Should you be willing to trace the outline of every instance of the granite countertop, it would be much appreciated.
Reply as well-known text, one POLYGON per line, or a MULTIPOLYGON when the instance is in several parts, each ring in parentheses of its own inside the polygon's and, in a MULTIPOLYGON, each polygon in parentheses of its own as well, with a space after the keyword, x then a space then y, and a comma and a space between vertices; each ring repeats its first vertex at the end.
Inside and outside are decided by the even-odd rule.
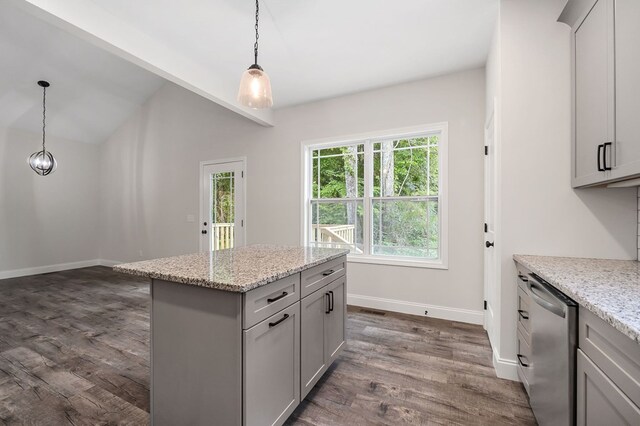
POLYGON ((574 300, 582 307, 587 309, 635 341, 640 344, 640 262, 633 260, 615 260, 555 257, 524 255, 514 255, 514 260, 529 269, 574 300))
POLYGON ((261 286, 347 254, 350 250, 340 249, 304 247, 293 247, 269 245, 253 245, 238 248, 178 256, 116 265, 113 269, 118 272, 151 278, 227 291, 244 293, 261 286))

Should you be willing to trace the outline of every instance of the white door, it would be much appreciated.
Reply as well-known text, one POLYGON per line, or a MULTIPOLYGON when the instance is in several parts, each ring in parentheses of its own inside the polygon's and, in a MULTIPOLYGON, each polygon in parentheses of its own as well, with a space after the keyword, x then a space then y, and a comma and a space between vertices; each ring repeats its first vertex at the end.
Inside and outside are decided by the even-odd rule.
POLYGON ((485 309, 485 327, 491 341, 496 342, 494 338, 496 320, 495 316, 497 307, 497 258, 495 246, 496 230, 495 231, 496 217, 496 193, 497 179, 496 175, 495 124, 495 109, 485 126, 485 155, 484 166, 485 212, 484 235, 484 255, 485 309))
POLYGON ((201 164, 201 197, 200 230, 201 234, 200 245, 200 251, 222 250, 245 245, 245 203, 244 188, 245 160, 239 160, 235 161, 206 162, 201 164))

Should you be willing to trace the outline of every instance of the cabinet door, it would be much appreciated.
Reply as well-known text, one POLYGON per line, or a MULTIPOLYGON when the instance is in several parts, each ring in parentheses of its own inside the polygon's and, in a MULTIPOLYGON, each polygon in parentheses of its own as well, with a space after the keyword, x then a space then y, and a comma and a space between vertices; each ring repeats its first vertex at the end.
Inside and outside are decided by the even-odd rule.
POLYGON ((330 311, 326 318, 325 344, 326 350, 326 363, 328 367, 339 355, 344 346, 346 333, 345 325, 346 313, 346 276, 343 276, 327 286, 325 291, 329 293, 330 305, 330 311))
POLYGON ((300 301, 296 303, 250 328, 244 331, 243 394, 243 423, 247 426, 281 425, 295 409, 300 400, 300 301))
POLYGON ((615 5, 615 80, 616 104, 615 115, 616 130, 615 134, 616 148, 615 168, 612 172, 612 178, 622 178, 640 174, 640 121, 637 116, 640 108, 640 2, 636 0, 616 0, 615 5))
POLYGON ((301 302, 301 399, 304 399, 308 393, 326 370, 325 329, 325 319, 329 314, 329 293, 323 289, 312 294, 302 299, 301 302))
POLYGON ((620 425, 640 425, 640 408, 635 405, 582 351, 578 349, 577 354, 577 410, 576 417, 578 426, 597 425, 615 426, 620 425))
POLYGON ((597 0, 592 8, 574 29, 573 36, 573 136, 572 183, 574 187, 592 184, 608 180, 611 172, 598 171, 599 158, 601 166, 612 166, 615 145, 599 148, 605 143, 614 141, 614 103, 613 0, 597 0))

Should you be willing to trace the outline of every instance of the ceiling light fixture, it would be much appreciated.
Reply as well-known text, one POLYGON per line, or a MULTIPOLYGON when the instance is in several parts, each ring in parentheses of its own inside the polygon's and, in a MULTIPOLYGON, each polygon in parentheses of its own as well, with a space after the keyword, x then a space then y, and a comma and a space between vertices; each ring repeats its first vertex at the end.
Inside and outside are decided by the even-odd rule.
POLYGON ((254 63, 243 73, 238 94, 238 100, 241 104, 254 109, 269 108, 273 105, 272 95, 270 81, 268 76, 258 64, 258 43, 259 35, 258 31, 259 19, 259 0, 256 0, 255 30, 256 32, 254 48, 254 63))
POLYGON ((57 167, 57 163, 52 153, 46 150, 45 146, 46 132, 45 134, 46 120, 46 88, 51 85, 46 81, 38 81, 37 84, 43 88, 43 99, 42 144, 42 150, 34 153, 28 158, 28 162, 31 168, 39 175, 46 176, 55 171, 57 167))

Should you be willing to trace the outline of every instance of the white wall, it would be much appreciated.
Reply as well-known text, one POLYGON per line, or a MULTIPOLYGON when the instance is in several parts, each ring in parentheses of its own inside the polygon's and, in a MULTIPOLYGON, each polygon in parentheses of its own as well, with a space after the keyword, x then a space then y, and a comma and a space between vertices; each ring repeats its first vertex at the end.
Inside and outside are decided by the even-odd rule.
POLYGON ((191 93, 170 84, 164 87, 119 131, 101 146, 102 172, 102 258, 125 261, 198 251, 199 228, 197 223, 186 223, 186 215, 198 213, 198 167, 199 161, 247 155, 247 243, 279 243, 296 245, 300 243, 301 202, 300 198, 301 144, 303 140, 340 136, 445 121, 449 121, 449 231, 450 239, 449 270, 439 270, 359 264, 349 264, 350 293, 361 296, 359 302, 418 313, 428 309, 435 315, 477 321, 482 320, 482 160, 484 109, 484 70, 479 69, 275 111, 276 127, 266 128, 255 125, 191 93), (390 305, 388 299, 399 301, 390 305))
POLYGON ((516 330, 516 268, 511 256, 515 253, 564 256, 636 259, 637 200, 635 188, 617 189, 572 189, 570 181, 570 28, 555 21, 566 2, 562 0, 531 0, 521 1, 503 0, 501 4, 499 38, 493 48, 498 49, 499 67, 488 68, 488 82, 497 78, 500 82, 497 90, 501 115, 500 141, 501 149, 499 190, 501 194, 500 245, 495 245, 501 256, 501 277, 500 288, 501 308, 500 337, 494 348, 507 364, 515 366, 516 330))
POLYGON ((51 175, 44 177, 36 175, 28 165, 26 159, 31 153, 41 149, 41 135, 18 130, 0 128, 0 227, 0 278, 44 272, 56 269, 55 265, 73 263, 65 266, 88 266, 83 262, 97 259, 98 249, 97 240, 99 231, 98 212, 98 146, 54 138, 47 138, 47 148, 53 152, 58 162, 58 169, 51 175))

